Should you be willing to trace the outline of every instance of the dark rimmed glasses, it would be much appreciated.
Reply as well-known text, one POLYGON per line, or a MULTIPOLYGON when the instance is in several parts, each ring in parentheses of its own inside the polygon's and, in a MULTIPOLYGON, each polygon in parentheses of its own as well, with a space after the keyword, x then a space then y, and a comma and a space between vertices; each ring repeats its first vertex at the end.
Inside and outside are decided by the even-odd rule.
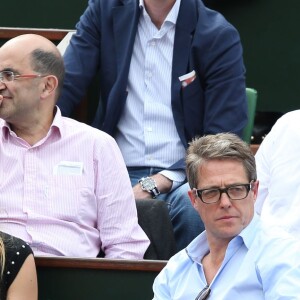
POLYGON ((248 196, 249 192, 252 188, 254 182, 253 179, 250 183, 244 184, 236 184, 229 186, 225 188, 220 188, 198 189, 193 189, 202 202, 207 204, 211 204, 216 203, 221 199, 221 195, 224 193, 232 200, 240 200, 244 199, 248 196))
POLYGON ((15 72, 9 71, 1 71, 0 74, 0 82, 4 83, 11 82, 20 78, 41 78, 46 76, 48 75, 36 74, 22 74, 24 75, 17 74, 13 73, 15 72))
POLYGON ((195 299, 196 300, 203 300, 208 299, 209 296, 211 291, 208 285, 205 287, 203 288, 205 289, 202 289, 195 299))

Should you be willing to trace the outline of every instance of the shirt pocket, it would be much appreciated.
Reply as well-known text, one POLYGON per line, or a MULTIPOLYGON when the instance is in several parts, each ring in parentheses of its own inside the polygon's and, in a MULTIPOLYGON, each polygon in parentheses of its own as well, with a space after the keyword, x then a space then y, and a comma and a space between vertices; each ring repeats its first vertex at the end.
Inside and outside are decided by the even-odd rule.
POLYGON ((47 200, 46 204, 49 215, 55 219, 72 222, 82 223, 82 220, 85 216, 87 211, 94 211, 95 216, 96 214, 95 199, 92 187, 86 182, 84 176, 78 175, 52 175, 49 181, 50 184, 45 193, 47 200))
POLYGON ((197 77, 196 79, 185 87, 182 88, 182 93, 185 99, 194 98, 194 97, 199 98, 200 93, 202 93, 200 83, 197 77))

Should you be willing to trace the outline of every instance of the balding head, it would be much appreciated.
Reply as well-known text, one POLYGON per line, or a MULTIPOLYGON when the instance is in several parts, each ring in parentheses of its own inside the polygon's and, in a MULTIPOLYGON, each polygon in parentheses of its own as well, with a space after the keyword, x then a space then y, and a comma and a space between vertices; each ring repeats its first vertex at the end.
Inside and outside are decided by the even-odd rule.
POLYGON ((57 77, 58 81, 57 98, 62 87, 64 76, 64 65, 63 60, 60 53, 55 45, 51 41, 47 39, 42 36, 34 34, 24 34, 11 39, 4 44, 0 49, 0 58, 2 53, 9 53, 11 58, 16 62, 22 63, 27 60, 34 71, 41 74, 53 75, 57 77))
POLYGON ((5 43, 2 47, 2 49, 7 50, 7 48, 13 49, 17 49, 21 50, 25 54, 31 53, 33 50, 38 49, 38 48, 47 52, 52 52, 58 56, 59 58, 60 54, 56 46, 49 40, 45 38, 42 36, 35 34, 23 34, 11 39, 5 43))

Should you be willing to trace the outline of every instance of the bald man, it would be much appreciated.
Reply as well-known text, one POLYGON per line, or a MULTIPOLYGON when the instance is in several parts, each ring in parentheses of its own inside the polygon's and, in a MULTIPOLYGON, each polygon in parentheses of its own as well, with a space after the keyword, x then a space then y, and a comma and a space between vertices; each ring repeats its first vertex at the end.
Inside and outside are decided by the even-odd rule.
POLYGON ((2 231, 16 236, 28 242, 36 255, 70 256, 77 257, 96 257, 101 249, 107 258, 142 259, 149 244, 149 240, 138 224, 134 197, 127 171, 119 149, 113 138, 103 132, 71 119, 63 117, 56 103, 60 93, 64 77, 64 64, 62 58, 55 45, 50 41, 38 35, 20 35, 10 40, 0 48, 0 206, 0 227, 2 231))

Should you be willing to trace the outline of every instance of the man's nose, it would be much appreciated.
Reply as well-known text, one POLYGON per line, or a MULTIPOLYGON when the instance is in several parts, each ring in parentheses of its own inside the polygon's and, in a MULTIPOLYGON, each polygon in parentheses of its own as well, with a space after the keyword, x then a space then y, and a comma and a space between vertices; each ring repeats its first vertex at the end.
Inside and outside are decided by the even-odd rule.
POLYGON ((2 90, 6 88, 6 84, 4 83, 0 80, 0 90, 2 90))
POLYGON ((225 191, 222 191, 220 198, 220 205, 223 207, 230 207, 232 205, 231 201, 229 197, 225 191))

